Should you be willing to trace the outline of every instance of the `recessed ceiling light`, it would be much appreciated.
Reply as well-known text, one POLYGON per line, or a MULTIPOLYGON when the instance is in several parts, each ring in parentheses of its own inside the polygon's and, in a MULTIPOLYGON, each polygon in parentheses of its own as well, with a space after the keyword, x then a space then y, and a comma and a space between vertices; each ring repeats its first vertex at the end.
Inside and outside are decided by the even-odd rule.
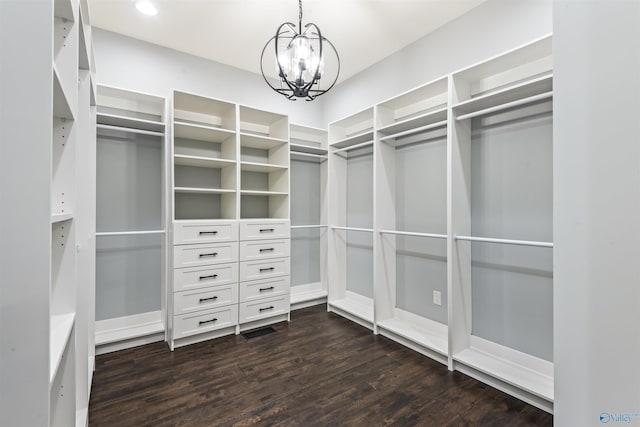
POLYGON ((146 15, 153 16, 157 15, 158 12, 152 2, 144 0, 141 0, 136 2, 136 7, 138 11, 146 15))

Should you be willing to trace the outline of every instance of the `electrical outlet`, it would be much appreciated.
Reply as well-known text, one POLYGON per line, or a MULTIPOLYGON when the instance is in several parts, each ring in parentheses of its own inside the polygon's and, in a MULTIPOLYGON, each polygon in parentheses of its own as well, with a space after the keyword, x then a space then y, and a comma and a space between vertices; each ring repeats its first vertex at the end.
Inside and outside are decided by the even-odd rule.
POLYGON ((436 290, 434 290, 433 293, 433 304, 441 306, 440 305, 442 304, 441 297, 441 292, 436 290))

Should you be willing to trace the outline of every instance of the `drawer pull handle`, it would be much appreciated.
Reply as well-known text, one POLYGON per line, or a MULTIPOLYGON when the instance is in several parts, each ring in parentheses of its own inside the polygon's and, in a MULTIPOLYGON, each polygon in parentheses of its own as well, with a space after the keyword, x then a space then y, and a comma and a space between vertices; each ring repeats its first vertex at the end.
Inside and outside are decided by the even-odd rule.
POLYGON ((273 232, 276 230, 273 228, 267 228, 265 229, 259 229, 260 233, 269 232, 273 232))
POLYGON ((276 307, 272 306, 268 306, 270 307, 260 308, 259 311, 260 312, 266 311, 271 310, 272 310, 276 307))
POLYGON ((208 301, 214 301, 218 299, 217 295, 212 297, 204 298, 200 298, 199 301, 200 303, 208 301))
POLYGON ((199 280, 211 279, 214 279, 218 277, 217 273, 212 275, 205 276, 201 276, 200 275, 199 280))
POLYGON ((275 270, 275 268, 274 267, 271 267, 267 268, 260 268, 259 270, 260 272, 271 271, 275 270))
POLYGON ((218 233, 218 231, 201 231, 200 230, 199 235, 217 235, 218 233))
POLYGON ((219 254, 216 252, 212 253, 202 254, 199 255, 200 258, 207 257, 215 257, 219 254))
POLYGON ((205 324, 217 322, 218 319, 216 318, 215 318, 208 320, 204 321, 200 321, 198 322, 199 326, 201 326, 205 324))
POLYGON ((265 252, 271 252, 275 250, 275 248, 264 248, 259 250, 260 253, 265 252))
POLYGON ((260 288, 259 291, 262 292, 276 289, 273 287, 275 286, 269 286, 271 287, 264 288, 260 288))

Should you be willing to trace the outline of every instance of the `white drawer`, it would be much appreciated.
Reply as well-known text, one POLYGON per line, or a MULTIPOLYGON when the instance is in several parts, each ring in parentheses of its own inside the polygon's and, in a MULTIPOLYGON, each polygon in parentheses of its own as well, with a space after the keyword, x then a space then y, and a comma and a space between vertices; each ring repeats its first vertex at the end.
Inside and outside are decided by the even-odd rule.
POLYGON ((173 292, 185 291, 213 286, 224 285, 238 282, 238 263, 231 263, 211 266, 173 269, 173 292))
POLYGON ((174 268, 192 267, 199 266, 232 262, 236 262, 238 257, 238 242, 228 242, 226 243, 218 243, 191 245, 186 245, 174 246, 174 268))
POLYGON ((180 315, 219 307, 231 304, 237 304, 238 300, 238 287, 237 283, 234 283, 226 285, 174 293, 173 315, 180 315))
POLYGON ((263 279, 280 276, 290 276, 290 258, 286 257, 287 258, 279 258, 261 261, 246 261, 240 263, 240 282, 246 281, 263 279))
POLYGON ((239 303, 239 323, 247 323, 266 318, 288 313, 290 309, 289 294, 277 297, 264 299, 257 301, 239 303))
POLYGON ((245 221, 240 223, 240 240, 276 239, 290 238, 290 223, 286 220, 281 221, 245 221))
POLYGON ((240 297, 240 302, 246 302, 259 299, 289 294, 290 286, 290 276, 283 276, 270 279, 246 282, 242 282, 239 289, 240 297))
POLYGON ((173 223, 173 236, 174 244, 192 244, 231 241, 238 240, 238 224, 235 222, 215 222, 173 223))
POLYGON ((290 256, 290 239, 283 239, 281 240, 269 240, 247 241, 240 242, 240 261, 246 261, 268 259, 273 258, 286 257, 290 256))
POLYGON ((202 333, 237 325, 238 319, 238 305, 234 304, 220 308, 183 315, 174 317, 173 339, 177 339, 188 336, 202 333))

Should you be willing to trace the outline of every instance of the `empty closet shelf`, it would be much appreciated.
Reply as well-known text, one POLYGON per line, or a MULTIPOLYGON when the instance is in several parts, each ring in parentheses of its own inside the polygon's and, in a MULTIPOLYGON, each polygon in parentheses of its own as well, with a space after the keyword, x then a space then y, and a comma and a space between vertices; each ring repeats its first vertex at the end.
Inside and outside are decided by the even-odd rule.
POLYGON ((321 147, 317 147, 313 146, 300 144, 290 143, 290 150, 293 155, 294 152, 299 154, 301 153, 306 154, 327 155, 327 149, 321 147))
POLYGON ((75 313, 55 315, 51 316, 50 325, 50 384, 54 380, 67 345, 75 322, 75 313))
POLYGON ((446 126, 447 114, 447 108, 443 108, 426 113, 416 116, 401 120, 383 127, 378 131, 382 134, 386 136, 382 139, 397 137, 406 132, 425 130, 442 126, 446 126))
POLYGON ((285 192, 266 191, 250 190, 241 190, 241 195, 260 196, 265 196, 280 195, 285 196, 289 193, 285 192))
POLYGON ((424 328, 418 327, 402 319, 391 318, 377 323, 379 329, 384 329, 400 337, 445 356, 448 356, 448 344, 447 327, 444 325, 436 330, 436 328, 424 328))
POLYGON ((222 168, 231 166, 235 165, 235 161, 226 159, 197 156, 184 155, 176 154, 174 157, 174 165, 208 168, 222 168))
POLYGON ((65 221, 72 219, 74 218, 73 212, 56 212, 51 214, 51 222, 52 224, 65 221))
POLYGON ((98 112, 97 115, 97 123, 100 125, 107 125, 119 128, 127 128, 133 131, 137 130, 141 130, 154 132, 158 132, 160 136, 163 135, 165 123, 119 115, 103 113, 98 112))
MULTIPOLYGON (((329 301, 329 306, 333 309, 349 314, 370 323, 373 323, 374 314, 373 303, 373 299, 369 302, 361 301, 358 299, 346 298, 344 299, 329 301)), ((361 298, 364 300, 367 298, 363 297, 361 298)))
POLYGON ((275 138, 271 137, 252 134, 241 132, 240 137, 240 145, 244 147, 260 149, 271 149, 278 146, 289 143, 287 139, 275 138))
POLYGON ((251 162, 242 162, 240 163, 242 171, 255 172, 267 173, 277 171, 281 171, 289 169, 287 166, 283 165, 272 164, 251 162))
POLYGON ((210 142, 216 142, 220 143, 235 135, 235 131, 204 124, 198 124, 176 120, 174 123, 174 129, 175 137, 179 138, 210 142))
POLYGON ((206 188, 192 187, 174 187, 174 191, 177 193, 183 193, 206 194, 222 194, 235 193, 235 190, 225 189, 206 188))

